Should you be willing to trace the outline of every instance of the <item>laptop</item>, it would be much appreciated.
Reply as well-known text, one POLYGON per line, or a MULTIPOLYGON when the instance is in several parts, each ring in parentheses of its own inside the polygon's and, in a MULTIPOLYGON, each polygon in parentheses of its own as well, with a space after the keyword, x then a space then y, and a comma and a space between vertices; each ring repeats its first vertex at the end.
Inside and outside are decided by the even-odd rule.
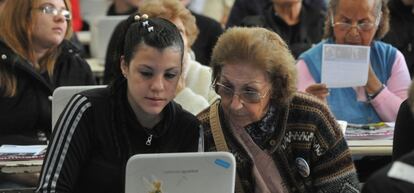
POLYGON ((175 153, 153 154, 141 154, 132 156, 127 162, 125 183, 125 193, 233 193, 235 184, 235 160, 233 154, 226 152, 196 152, 194 153, 175 153))
POLYGON ((73 95, 82 91, 97 88, 103 88, 107 86, 105 85, 90 85, 86 86, 64 86, 56 88, 53 93, 52 100, 52 129, 53 129, 60 115, 73 95))

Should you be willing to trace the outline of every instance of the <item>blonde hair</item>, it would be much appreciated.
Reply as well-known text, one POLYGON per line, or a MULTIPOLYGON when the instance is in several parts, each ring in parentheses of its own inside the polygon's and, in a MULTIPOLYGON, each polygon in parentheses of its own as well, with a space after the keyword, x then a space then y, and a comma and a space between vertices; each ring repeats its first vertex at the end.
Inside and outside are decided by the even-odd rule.
POLYGON ((213 70, 213 84, 220 80, 220 77, 223 66, 229 63, 240 65, 248 63, 266 71, 271 82, 272 88, 271 100, 277 104, 286 104, 293 96, 296 90, 296 84, 297 74, 295 66, 295 60, 286 44, 279 35, 272 31, 262 28, 233 27, 229 29, 219 37, 216 45, 213 50, 212 57, 210 65, 213 70))
MULTIPOLYGON (((37 8, 41 4, 41 0, 7 0, 0 16, 0 37, 12 51, 22 58, 31 62, 36 70, 47 70, 48 74, 52 75, 56 60, 60 52, 58 47, 52 48, 38 61, 40 62, 35 61, 35 52, 34 54, 32 35, 34 27, 34 22, 37 18, 37 14, 33 14, 33 8, 37 8)), ((0 95, 9 96, 14 96, 16 92, 17 83, 15 75, 11 73, 11 70, 2 64, 0 64, 0 87, 2 91, 0 95)), ((72 21, 67 21, 67 29, 65 37, 67 39, 71 36, 72 28, 72 21)), ((69 0, 63 0, 68 10, 71 11, 71 8, 69 0)))
POLYGON ((196 23, 195 18, 187 8, 178 0, 146 0, 139 6, 139 12, 142 14, 146 14, 152 17, 160 17, 171 21, 172 20, 178 18, 183 22, 185 28, 189 46, 193 44, 196 39, 199 32, 196 23))

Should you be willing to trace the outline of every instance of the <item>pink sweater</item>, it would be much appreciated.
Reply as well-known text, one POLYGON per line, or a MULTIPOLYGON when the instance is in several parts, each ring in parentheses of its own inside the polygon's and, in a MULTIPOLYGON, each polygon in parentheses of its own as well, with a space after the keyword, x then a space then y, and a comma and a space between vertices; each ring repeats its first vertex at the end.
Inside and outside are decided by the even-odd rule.
MULTIPOLYGON (((408 89, 410 85, 411 80, 405 59, 401 52, 397 51, 390 78, 386 81, 385 87, 373 100, 371 103, 375 110, 378 114, 381 119, 386 122, 395 122, 398 111, 401 104, 407 97, 408 89)), ((305 61, 299 60, 297 63, 298 77, 298 81, 297 86, 299 91, 303 91, 309 86, 316 83, 309 70, 305 61)), ((365 91, 364 87, 355 87, 354 89, 358 95, 356 100, 363 101, 367 100, 365 91)))

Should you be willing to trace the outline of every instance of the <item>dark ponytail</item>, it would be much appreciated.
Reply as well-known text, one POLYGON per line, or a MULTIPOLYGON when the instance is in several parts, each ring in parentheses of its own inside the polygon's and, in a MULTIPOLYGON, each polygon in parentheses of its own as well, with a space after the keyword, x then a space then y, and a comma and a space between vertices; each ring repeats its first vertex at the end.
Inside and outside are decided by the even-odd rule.
POLYGON ((127 66, 133 57, 137 47, 144 42, 147 45, 161 50, 172 46, 178 48, 181 54, 181 60, 183 60, 184 48, 183 40, 179 31, 174 24, 167 20, 162 18, 147 18, 140 16, 137 14, 133 14, 119 24, 114 31, 109 42, 105 62, 104 83, 107 84, 123 76, 120 69, 120 59, 123 55, 127 66))
POLYGON ((120 68, 120 60, 121 56, 124 56, 125 63, 128 65, 136 52, 139 45, 144 44, 160 50, 162 50, 168 47, 176 47, 181 52, 181 65, 183 60, 184 48, 183 40, 179 31, 173 23, 161 18, 147 18, 135 15, 132 15, 120 23, 115 29, 108 46, 105 69, 105 75, 110 74, 110 79, 105 79, 107 83, 111 82, 110 87, 112 98, 110 106, 113 111, 111 116, 112 120, 112 139, 121 161, 126 161, 133 153, 130 147, 132 146, 128 136, 127 126, 127 121, 122 112, 126 112, 123 102, 125 102, 126 90, 126 81, 122 75, 120 68))

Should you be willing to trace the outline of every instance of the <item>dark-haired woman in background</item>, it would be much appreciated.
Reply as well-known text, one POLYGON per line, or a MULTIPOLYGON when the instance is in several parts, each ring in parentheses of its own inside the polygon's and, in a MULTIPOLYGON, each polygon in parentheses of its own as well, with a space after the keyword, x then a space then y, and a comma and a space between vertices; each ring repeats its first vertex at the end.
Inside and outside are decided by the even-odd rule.
POLYGON ((123 31, 124 53, 121 57, 121 69, 123 76, 118 78, 107 88, 92 90, 75 95, 71 100, 57 123, 43 167, 37 192, 75 192, 100 193, 104 192, 119 193, 124 192, 124 181, 126 162, 133 154, 148 153, 185 152, 196 152, 198 147, 199 123, 196 118, 173 101, 182 69, 184 46, 180 33, 173 23, 163 19, 157 18, 147 19, 137 15, 128 17, 129 27, 123 31))

